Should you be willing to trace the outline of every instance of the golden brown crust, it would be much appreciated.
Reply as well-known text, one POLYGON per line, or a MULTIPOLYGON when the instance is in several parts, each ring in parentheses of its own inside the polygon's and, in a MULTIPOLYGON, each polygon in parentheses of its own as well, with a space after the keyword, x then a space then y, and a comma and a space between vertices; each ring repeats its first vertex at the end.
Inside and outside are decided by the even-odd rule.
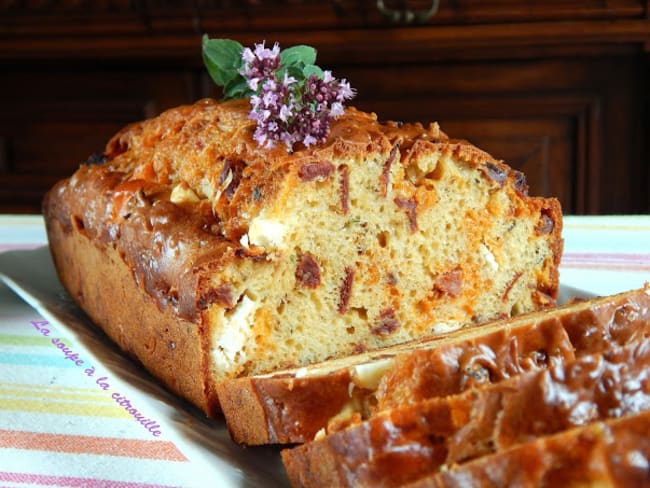
POLYGON ((153 298, 141 292, 133 278, 131 269, 126 266, 116 249, 110 246, 103 248, 97 247, 90 237, 80 232, 65 228, 58 219, 46 218, 54 263, 64 286, 72 297, 99 327, 125 352, 140 362, 172 391, 208 412, 218 413, 218 402, 215 394, 209 394, 208 387, 211 380, 206 374, 205 357, 196 325, 179 317, 169 309, 160 309, 153 298))
POLYGON ((638 463, 646 463, 650 456, 650 411, 638 414, 588 425, 531 441, 516 447, 460 465, 430 476, 426 476, 405 486, 409 488, 440 487, 448 488, 474 486, 619 486, 623 487, 642 486, 647 482, 646 470, 641 468, 638 463))
MULTIPOLYGON (((395 141, 408 148, 418 141, 444 141, 448 138, 435 123, 426 128, 419 124, 380 123, 375 115, 349 108, 344 115, 334 121, 330 135, 324 144, 308 149, 299 149, 289 156, 283 145, 270 149, 261 149, 253 139, 254 121, 248 118, 249 104, 244 99, 221 103, 205 98, 193 104, 168 110, 155 118, 127 126, 110 140, 105 150, 113 167, 128 174, 130 178, 147 180, 171 186, 183 180, 198 195, 211 201, 215 215, 222 226, 223 235, 236 242, 246 229, 247 215, 255 215, 265 203, 275 196, 286 172, 293 171, 305 161, 346 157, 359 158, 369 153, 385 151, 395 141), (228 195, 230 189, 237 189, 236 195, 228 195), (229 172, 233 177, 227 180, 229 172)), ((468 144, 454 144, 459 148, 474 148, 468 144)), ((479 157, 478 153, 471 155, 469 159, 479 157)), ((479 153, 492 160, 486 153, 479 153)))
POLYGON ((397 408, 378 414, 367 421, 323 438, 282 452, 289 477, 295 486, 398 486, 438 472, 442 468, 508 449, 526 442, 595 421, 639 413, 650 405, 650 385, 646 380, 646 369, 650 363, 650 342, 645 339, 603 354, 594 354, 556 365, 548 370, 525 373, 490 386, 443 398, 436 398, 413 405, 397 408), (324 459, 334 461, 329 466, 320 466, 324 459))
POLYGON ((329 375, 313 379, 289 378, 285 380, 260 382, 250 378, 242 378, 235 388, 222 388, 217 384, 218 397, 223 412, 227 412, 228 418, 227 424, 233 440, 244 445, 285 444, 310 441, 316 432, 323 427, 318 421, 322 418, 331 418, 338 414, 348 400, 349 385, 351 380, 348 371, 339 371, 329 375))
POLYGON ((400 346, 401 351, 389 348, 377 351, 375 363, 394 356, 392 364, 382 375, 373 389, 362 392, 354 389, 353 371, 356 365, 370 364, 369 359, 350 357, 347 362, 317 364, 302 370, 284 371, 278 374, 228 380, 218 384, 218 392, 223 404, 223 411, 234 440, 240 443, 253 445, 268 443, 297 443, 311 441, 318 431, 327 428, 330 420, 350 402, 352 392, 377 401, 374 411, 380 411, 434 397, 455 394, 470 388, 496 382, 532 369, 541 368, 580 356, 637 341, 650 331, 650 296, 646 288, 612 296, 574 303, 562 307, 485 325, 472 331, 460 331, 430 342, 415 342, 408 351, 408 345, 400 346), (323 388, 328 382, 341 386, 337 388, 323 388), (320 404, 321 408, 313 408, 313 403, 320 404))

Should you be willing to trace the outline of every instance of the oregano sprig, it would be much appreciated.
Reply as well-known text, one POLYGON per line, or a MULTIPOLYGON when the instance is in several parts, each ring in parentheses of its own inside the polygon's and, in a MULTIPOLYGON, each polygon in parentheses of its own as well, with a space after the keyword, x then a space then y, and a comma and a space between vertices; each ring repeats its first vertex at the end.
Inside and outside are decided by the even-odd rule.
POLYGON ((355 94, 347 81, 334 78, 330 71, 323 70, 315 64, 317 52, 313 47, 300 45, 281 50, 277 43, 268 49, 263 41, 252 48, 245 48, 238 42, 227 39, 210 39, 204 35, 203 42, 203 59, 209 73, 214 82, 223 88, 224 99, 249 98, 251 105, 249 117, 258 123, 253 137, 262 147, 270 148, 281 142, 291 151, 296 143, 301 143, 306 147, 324 141, 329 133, 331 119, 344 113, 343 103, 355 94))

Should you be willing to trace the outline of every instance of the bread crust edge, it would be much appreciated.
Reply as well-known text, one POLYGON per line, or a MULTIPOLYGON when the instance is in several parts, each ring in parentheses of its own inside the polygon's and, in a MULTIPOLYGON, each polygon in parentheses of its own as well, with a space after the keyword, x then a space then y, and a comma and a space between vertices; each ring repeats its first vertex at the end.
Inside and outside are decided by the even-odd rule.
MULTIPOLYGON (((325 427, 329 419, 342 408, 349 396, 347 387, 337 392, 329 390, 328 395, 323 394, 328 381, 331 385, 337 377, 348 386, 352 380, 347 367, 343 366, 322 376, 295 378, 292 374, 228 379, 218 384, 217 388, 231 435, 234 441, 242 444, 253 445, 272 443, 298 443, 310 441, 318 428, 325 427), (301 397, 320 398, 322 408, 304 411, 300 418, 302 423, 319 427, 301 431, 294 426, 288 426, 282 421, 287 412, 277 408, 277 403, 290 412, 301 411, 301 397)), ((618 311, 630 306, 648 307, 650 303, 650 287, 645 287, 609 296, 598 297, 586 302, 591 305, 585 309, 581 301, 562 307, 540 311, 514 318, 489 323, 484 326, 471 329, 471 334, 465 336, 466 330, 457 333, 457 337, 439 338, 448 340, 442 342, 434 341, 424 344, 414 343, 414 349, 421 351, 438 348, 467 347, 475 343, 481 343, 505 331, 509 334, 550 325, 558 324, 573 342, 581 342, 577 336, 584 332, 584 327, 590 326, 598 328, 601 334, 608 335, 610 326, 626 319, 617 315, 618 311)), ((601 348, 598 344, 589 345, 587 340, 584 347, 601 348)), ((408 353, 401 351, 394 357, 408 353)))
POLYGON ((131 270, 114 247, 110 245, 99 247, 71 222, 72 229, 66 229, 64 224, 56 218, 48 218, 47 196, 44 210, 51 255, 59 278, 70 296, 89 317, 91 321, 128 355, 140 363, 170 390, 198 407, 211 417, 219 415, 220 411, 217 395, 208 374, 209 366, 203 343, 201 327, 175 315, 170 308, 160 309, 156 302, 139 288, 131 270))

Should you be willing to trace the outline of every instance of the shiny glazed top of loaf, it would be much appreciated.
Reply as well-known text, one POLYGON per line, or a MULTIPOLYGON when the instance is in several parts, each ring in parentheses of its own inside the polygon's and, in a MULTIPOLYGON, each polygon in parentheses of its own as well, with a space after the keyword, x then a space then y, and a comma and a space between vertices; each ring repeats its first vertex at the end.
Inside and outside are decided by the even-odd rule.
MULTIPOLYGON (((333 122, 330 136, 325 144, 288 154, 283 143, 272 149, 261 148, 252 138, 255 122, 248 118, 249 105, 247 100, 237 100, 221 103, 211 99, 205 99, 194 104, 167 111, 155 118, 127 126, 112 138, 105 151, 115 169, 130 173, 130 179, 172 185, 181 184, 199 198, 210 203, 225 238, 237 241, 247 231, 252 217, 260 212, 266 201, 276 196, 287 174, 297 169, 299 179, 308 182, 329 177, 336 170, 329 164, 332 159, 353 158, 359 161, 374 153, 387 153, 396 143, 404 150, 410 148, 419 141, 439 142, 449 140, 435 122, 425 128, 420 124, 379 123, 375 115, 349 108, 344 115, 333 122)), ((387 166, 385 180, 377 183, 388 187, 390 182, 387 166)), ((482 152, 483 159, 495 162, 490 156, 482 152)), ((345 205, 343 193, 340 202, 345 205)))

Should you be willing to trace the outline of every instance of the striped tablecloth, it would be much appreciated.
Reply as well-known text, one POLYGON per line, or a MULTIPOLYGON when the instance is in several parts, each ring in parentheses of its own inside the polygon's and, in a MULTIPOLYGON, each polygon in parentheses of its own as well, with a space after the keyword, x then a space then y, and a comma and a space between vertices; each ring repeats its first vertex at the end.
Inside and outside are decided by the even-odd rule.
MULTIPOLYGON (((159 486, 286 486, 276 449, 242 449, 230 442, 225 426, 220 421, 209 421, 191 407, 170 396, 80 319, 51 278, 41 217, 0 216, 0 254, 0 272, 9 275, 8 286, 0 283, 0 486, 148 487, 159 486)), ((608 294, 639 287, 650 280, 650 216, 569 217, 565 219, 565 251, 561 268, 561 281, 564 287, 594 294, 608 294)))
POLYGON ((560 272, 560 280, 562 284, 602 295, 610 294, 640 287, 647 281, 650 282, 650 216, 565 216, 563 236, 565 241, 564 252, 560 272))
POLYGON ((9 286, 0 279, 0 487, 52 486, 71 487, 189 487, 288 486, 276 448, 242 449, 231 441, 223 422, 206 419, 202 413, 169 394, 132 362, 124 358, 79 312, 54 279, 42 219, 38 217, 0 216, 0 275, 9 286))

